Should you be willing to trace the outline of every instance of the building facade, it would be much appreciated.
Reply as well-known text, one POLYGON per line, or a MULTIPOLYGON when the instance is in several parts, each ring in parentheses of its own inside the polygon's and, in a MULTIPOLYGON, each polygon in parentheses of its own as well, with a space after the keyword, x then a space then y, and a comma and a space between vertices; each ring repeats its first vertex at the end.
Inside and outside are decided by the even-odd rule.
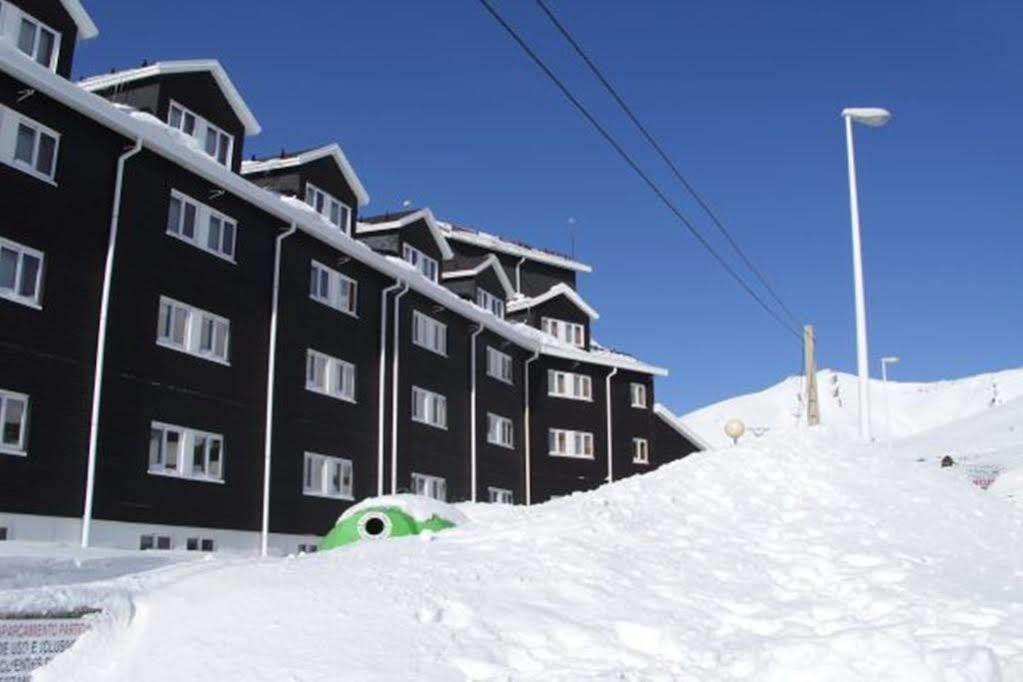
POLYGON ((0 236, 0 537, 73 541, 142 549, 310 549, 354 501, 381 494, 408 492, 454 501, 534 504, 641 472, 697 449, 671 440, 654 403, 655 378, 667 371, 598 345, 592 335, 599 314, 576 291, 576 277, 592 268, 573 259, 436 219, 428 208, 374 217, 360 215, 370 197, 338 145, 243 162, 245 138, 262 130, 220 63, 207 60, 163 62, 70 82, 74 44, 98 31, 77 0, 0 1, 0 177, 7 200, 0 236))

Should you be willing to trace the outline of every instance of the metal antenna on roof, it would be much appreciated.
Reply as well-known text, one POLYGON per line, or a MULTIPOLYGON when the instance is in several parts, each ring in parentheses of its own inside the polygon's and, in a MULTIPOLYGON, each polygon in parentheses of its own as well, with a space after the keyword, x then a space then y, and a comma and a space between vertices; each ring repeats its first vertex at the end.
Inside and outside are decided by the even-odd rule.
POLYGON ((567 221, 569 228, 568 227, 570 242, 570 254, 573 259, 575 256, 575 231, 574 226, 576 222, 575 217, 569 217, 567 221))

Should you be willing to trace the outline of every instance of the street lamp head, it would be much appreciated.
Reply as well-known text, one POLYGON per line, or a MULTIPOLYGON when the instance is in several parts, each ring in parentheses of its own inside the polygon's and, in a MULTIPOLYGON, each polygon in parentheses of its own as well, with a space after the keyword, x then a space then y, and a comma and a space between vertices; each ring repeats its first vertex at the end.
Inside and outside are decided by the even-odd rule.
POLYGON ((900 358, 896 356, 886 356, 881 358, 882 363, 889 364, 895 364, 899 362, 900 358))
POLYGON ((879 127, 884 125, 890 120, 891 115, 888 110, 881 108, 847 108, 842 111, 842 116, 850 118, 854 122, 861 123, 873 127, 879 127))

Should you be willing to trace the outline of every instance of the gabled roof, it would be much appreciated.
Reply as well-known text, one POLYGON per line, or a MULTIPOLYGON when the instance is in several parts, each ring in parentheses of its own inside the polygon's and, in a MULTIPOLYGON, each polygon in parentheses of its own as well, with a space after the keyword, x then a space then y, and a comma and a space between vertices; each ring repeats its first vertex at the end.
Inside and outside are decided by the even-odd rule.
POLYGON ((653 408, 654 413, 671 428, 705 452, 714 449, 710 444, 688 427, 684 425, 679 417, 673 414, 670 410, 660 403, 655 403, 653 408))
POLYGON ((424 219, 445 260, 452 258, 454 254, 446 240, 429 208, 425 208, 402 214, 399 218, 381 220, 380 217, 370 217, 356 224, 356 233, 361 234, 400 229, 424 219))
POLYGON ((339 168, 346 181, 355 193, 360 207, 368 204, 370 197, 341 148, 336 142, 328 145, 290 155, 260 160, 242 161, 241 174, 246 175, 300 166, 327 157, 332 158, 339 168))
POLYGON ((490 254, 474 268, 455 271, 446 272, 442 274, 442 279, 457 279, 469 277, 476 277, 484 270, 488 268, 493 268, 504 290, 506 299, 510 299, 515 292, 506 273, 499 260, 494 254, 490 254))
POLYGON ((563 255, 508 240, 495 235, 448 223, 442 221, 441 227, 447 238, 477 246, 486 249, 524 258, 549 265, 578 272, 592 273, 592 267, 584 263, 579 262, 563 255))
POLYGON ((91 92, 122 84, 156 76, 185 73, 207 72, 212 75, 235 113, 243 124, 247 135, 256 135, 262 130, 260 125, 221 65, 218 60, 181 60, 160 62, 138 68, 94 76, 78 81, 81 87, 91 92))
POLYGON ((97 27, 79 0, 61 0, 61 4, 71 17, 77 27, 79 39, 90 39, 96 37, 99 31, 97 27))
POLYGON ((546 292, 537 296, 529 298, 522 298, 509 302, 506 308, 507 312, 514 312, 528 309, 559 296, 564 296, 589 316, 593 320, 600 319, 597 311, 586 303, 584 299, 573 289, 565 283, 558 283, 546 292))

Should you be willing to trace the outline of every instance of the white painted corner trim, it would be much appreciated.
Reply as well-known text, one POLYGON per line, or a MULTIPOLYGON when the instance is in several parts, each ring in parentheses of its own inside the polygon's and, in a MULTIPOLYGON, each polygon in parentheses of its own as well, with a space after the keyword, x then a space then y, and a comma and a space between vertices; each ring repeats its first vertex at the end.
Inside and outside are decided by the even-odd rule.
POLYGON ((491 254, 474 268, 442 273, 441 277, 446 280, 455 279, 460 279, 470 277, 478 277, 486 268, 493 268, 504 290, 507 299, 511 299, 515 295, 515 291, 505 271, 496 255, 491 254))
POLYGON ((360 222, 356 224, 356 234, 363 234, 404 228, 421 220, 425 221, 445 261, 453 257, 453 251, 442 233, 432 212, 429 208, 423 208, 397 220, 377 223, 368 223, 360 222))
POLYGON ((511 301, 506 305, 507 312, 515 312, 532 308, 556 297, 563 296, 567 298, 593 321, 599 319, 599 313, 592 307, 570 286, 562 282, 552 287, 544 293, 530 298, 522 298, 511 301))
POLYGON ((332 158, 340 169, 347 182, 355 194, 360 207, 369 203, 370 197, 368 193, 342 149, 337 143, 333 143, 297 154, 280 158, 250 161, 243 160, 241 166, 241 175, 248 175, 300 166, 324 158, 332 158))

